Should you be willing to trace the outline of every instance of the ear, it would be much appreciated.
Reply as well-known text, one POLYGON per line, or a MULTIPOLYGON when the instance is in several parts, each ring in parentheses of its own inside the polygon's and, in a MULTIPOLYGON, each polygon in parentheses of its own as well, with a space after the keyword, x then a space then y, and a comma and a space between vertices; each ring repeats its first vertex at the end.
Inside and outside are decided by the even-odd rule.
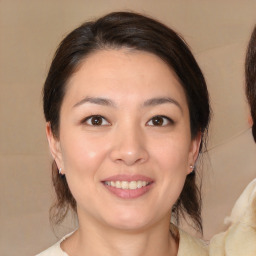
POLYGON ((47 122, 46 125, 46 133, 50 150, 51 154, 55 161, 59 170, 62 169, 62 174, 63 172, 63 163, 62 154, 61 150, 60 143, 59 139, 58 139, 53 135, 50 122, 47 122))
POLYGON ((201 132, 197 132, 199 133, 191 140, 191 144, 189 154, 188 162, 188 166, 187 170, 188 170, 187 174, 191 173, 194 170, 191 167, 191 165, 194 166, 198 157, 199 152, 201 143, 202 136, 201 132))

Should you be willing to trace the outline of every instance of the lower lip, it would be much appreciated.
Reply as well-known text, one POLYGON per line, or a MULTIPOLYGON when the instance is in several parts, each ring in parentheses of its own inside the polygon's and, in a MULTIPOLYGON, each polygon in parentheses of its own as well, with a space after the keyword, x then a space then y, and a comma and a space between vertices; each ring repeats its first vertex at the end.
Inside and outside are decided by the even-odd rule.
POLYGON ((112 193, 118 197, 124 199, 133 199, 138 198, 142 196, 149 191, 152 187, 153 183, 150 184, 146 186, 139 188, 131 190, 132 189, 124 189, 113 187, 109 185, 102 184, 112 193))

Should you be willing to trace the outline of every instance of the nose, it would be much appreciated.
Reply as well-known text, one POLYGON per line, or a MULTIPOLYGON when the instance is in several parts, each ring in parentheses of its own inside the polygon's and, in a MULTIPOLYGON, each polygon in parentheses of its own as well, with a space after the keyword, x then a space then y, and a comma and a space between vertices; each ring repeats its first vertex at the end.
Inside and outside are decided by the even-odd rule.
POLYGON ((136 126, 132 127, 130 126, 123 129, 118 129, 115 133, 113 141, 114 141, 113 146, 110 153, 111 160, 117 163, 122 163, 128 166, 131 166, 135 164, 141 164, 147 161, 149 156, 148 152, 146 148, 146 139, 144 134, 140 127, 136 126))

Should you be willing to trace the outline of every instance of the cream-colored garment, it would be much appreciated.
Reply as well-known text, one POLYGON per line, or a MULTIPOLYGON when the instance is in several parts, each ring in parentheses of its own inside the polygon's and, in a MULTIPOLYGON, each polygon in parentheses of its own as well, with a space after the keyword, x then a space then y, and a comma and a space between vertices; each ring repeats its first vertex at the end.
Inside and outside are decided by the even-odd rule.
POLYGON ((231 216, 225 219, 225 223, 230 225, 227 231, 221 233, 214 236, 210 242, 210 248, 209 252, 210 256, 256 256, 256 179, 254 179, 246 188, 236 202, 232 211, 231 216))
POLYGON ((67 238, 72 234, 74 233, 74 231, 70 233, 65 236, 59 241, 55 244, 46 250, 36 255, 37 256, 70 256, 62 250, 60 246, 61 242, 65 240, 67 238))
MULTIPOLYGON (((207 256, 208 254, 207 245, 202 241, 196 238, 192 237, 188 234, 185 232, 181 230, 179 230, 179 234, 180 238, 178 254, 177 256, 207 256)), ((35 256, 70 256, 62 250, 60 246, 61 242, 64 240, 73 233, 73 232, 64 237, 58 242, 54 245, 43 252, 35 256)))

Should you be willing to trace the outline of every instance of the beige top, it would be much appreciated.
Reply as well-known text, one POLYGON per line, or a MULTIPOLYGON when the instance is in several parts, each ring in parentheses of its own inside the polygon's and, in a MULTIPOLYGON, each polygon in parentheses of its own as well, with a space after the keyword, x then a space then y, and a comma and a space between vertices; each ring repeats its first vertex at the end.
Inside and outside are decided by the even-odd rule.
MULTIPOLYGON (((176 256, 206 256, 208 255, 208 251, 207 246, 202 240, 192 237, 188 234, 185 232, 181 230, 179 230, 180 239, 179 246, 178 255, 176 256)), ((73 233, 73 232, 64 237, 58 242, 43 252, 35 256, 69 256, 68 254, 61 249, 60 245, 63 240, 64 240, 73 233)))

